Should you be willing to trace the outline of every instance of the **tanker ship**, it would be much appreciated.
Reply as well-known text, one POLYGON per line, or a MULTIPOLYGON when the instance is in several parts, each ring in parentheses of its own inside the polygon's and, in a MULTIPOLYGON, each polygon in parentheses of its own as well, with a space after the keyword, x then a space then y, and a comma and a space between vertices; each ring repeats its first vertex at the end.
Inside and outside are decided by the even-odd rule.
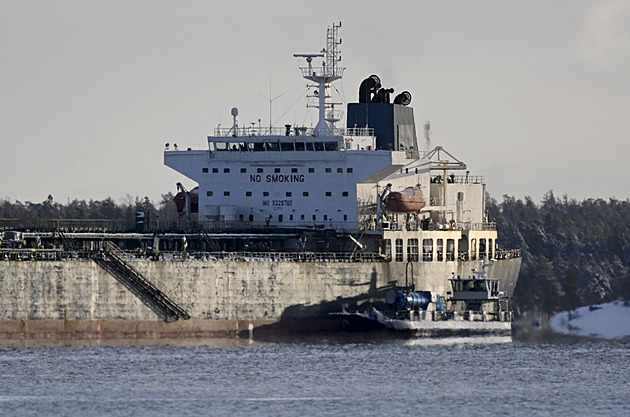
POLYGON ((331 85, 343 77, 338 34, 341 25, 334 24, 327 30, 325 47, 321 53, 293 55, 302 63, 301 73, 314 89, 309 97, 320 115, 314 128, 288 124, 279 128, 239 124, 238 108, 231 109, 231 127, 217 127, 202 149, 179 149, 175 144, 165 144, 164 164, 198 184, 191 192, 180 185, 176 201, 182 220, 175 225, 156 224, 139 211, 136 231, 120 231, 76 224, 71 227, 60 221, 45 230, 22 230, 25 247, 0 248, 0 338, 112 338, 205 337, 272 332, 307 332, 332 328, 340 321, 329 319, 329 313, 370 307, 387 310, 386 293, 405 288, 448 294, 453 277, 468 277, 489 258, 488 273, 497 279, 505 297, 511 297, 518 278, 521 252, 499 248, 496 227, 486 215, 484 178, 470 173, 466 164, 441 146, 420 150, 409 91, 394 95, 375 74, 366 78, 358 88, 358 102, 347 104, 344 127, 338 127, 344 116, 331 99, 331 85))

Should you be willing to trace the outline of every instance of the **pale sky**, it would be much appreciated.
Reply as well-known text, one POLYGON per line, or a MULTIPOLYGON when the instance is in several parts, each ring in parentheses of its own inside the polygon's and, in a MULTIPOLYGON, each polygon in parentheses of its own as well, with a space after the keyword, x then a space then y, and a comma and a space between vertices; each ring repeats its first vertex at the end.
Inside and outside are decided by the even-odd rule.
POLYGON ((504 194, 539 201, 548 190, 580 200, 592 197, 630 199, 630 0, 503 1, 250 1, 0 1, 0 130, 0 198, 41 203, 50 193, 58 201, 146 196, 156 201, 180 180, 190 188, 193 184, 163 164, 164 142, 177 143, 180 148, 207 149, 207 138, 218 124, 231 124, 230 108, 239 107, 241 126, 262 119, 262 125, 269 125, 269 105, 264 97, 281 95, 273 103, 274 125, 316 123, 316 110, 306 110, 305 85, 293 54, 319 52, 324 45, 326 27, 341 20, 342 62, 347 68, 343 80, 335 84, 345 102, 357 102, 359 83, 370 74, 379 74, 384 86, 411 92, 419 139, 425 121, 431 121, 432 145, 440 145, 466 163, 472 175, 484 175, 490 195, 501 201, 504 194))

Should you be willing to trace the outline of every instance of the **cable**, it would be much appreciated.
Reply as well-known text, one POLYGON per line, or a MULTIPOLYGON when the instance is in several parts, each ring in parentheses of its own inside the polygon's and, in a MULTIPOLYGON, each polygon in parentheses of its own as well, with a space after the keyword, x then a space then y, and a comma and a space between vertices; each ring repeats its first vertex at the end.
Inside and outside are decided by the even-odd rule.
POLYGON ((307 87, 306 89, 285 112, 277 119, 276 123, 272 124, 275 126, 275 124, 285 116, 297 103, 308 91, 310 89, 307 87))

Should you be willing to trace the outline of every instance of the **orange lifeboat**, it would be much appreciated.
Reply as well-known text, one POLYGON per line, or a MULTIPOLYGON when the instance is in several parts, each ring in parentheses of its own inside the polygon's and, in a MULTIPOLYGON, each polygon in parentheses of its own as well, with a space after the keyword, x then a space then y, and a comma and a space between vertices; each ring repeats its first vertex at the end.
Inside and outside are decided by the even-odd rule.
POLYGON ((385 206, 390 213, 416 213, 426 206, 426 200, 419 184, 413 187, 408 187, 400 192, 390 192, 384 199, 385 206))
POLYGON ((176 206, 178 215, 182 215, 186 210, 186 201, 188 197, 190 204, 190 214, 198 213, 198 202, 199 196, 198 191, 198 187, 194 187, 191 191, 187 191, 186 189, 182 188, 180 190, 175 196, 173 200, 176 206))

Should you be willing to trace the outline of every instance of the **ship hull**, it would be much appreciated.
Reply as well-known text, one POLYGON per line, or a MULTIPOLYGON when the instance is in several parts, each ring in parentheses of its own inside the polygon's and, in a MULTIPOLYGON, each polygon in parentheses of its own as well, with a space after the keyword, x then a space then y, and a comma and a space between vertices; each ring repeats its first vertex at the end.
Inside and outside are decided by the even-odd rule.
MULTIPOLYGON (((0 261, 0 321, 13 330, 27 322, 27 329, 50 322, 51 334, 60 334, 58 328, 75 322, 79 326, 95 326, 89 323, 112 322, 112 326, 131 329, 128 334, 143 334, 142 326, 149 326, 154 337, 217 337, 224 333, 232 335, 252 329, 277 329, 281 331, 304 331, 327 328, 329 313, 345 309, 353 311, 364 306, 384 304, 386 292, 395 287, 408 285, 445 294, 452 273, 464 275, 478 264, 473 262, 414 263, 413 273, 406 263, 386 262, 295 262, 264 259, 254 260, 204 260, 188 260, 130 261, 133 266, 190 314, 191 319, 167 323, 106 271, 90 260, 42 261, 0 261), (199 331, 195 330, 195 323, 200 325, 199 331)), ((505 282, 517 282, 520 258, 497 261, 488 273, 504 278, 505 282)), ((29 333, 21 330, 0 333, 5 336, 29 333)), ((502 283, 502 289, 510 286, 502 283)))

